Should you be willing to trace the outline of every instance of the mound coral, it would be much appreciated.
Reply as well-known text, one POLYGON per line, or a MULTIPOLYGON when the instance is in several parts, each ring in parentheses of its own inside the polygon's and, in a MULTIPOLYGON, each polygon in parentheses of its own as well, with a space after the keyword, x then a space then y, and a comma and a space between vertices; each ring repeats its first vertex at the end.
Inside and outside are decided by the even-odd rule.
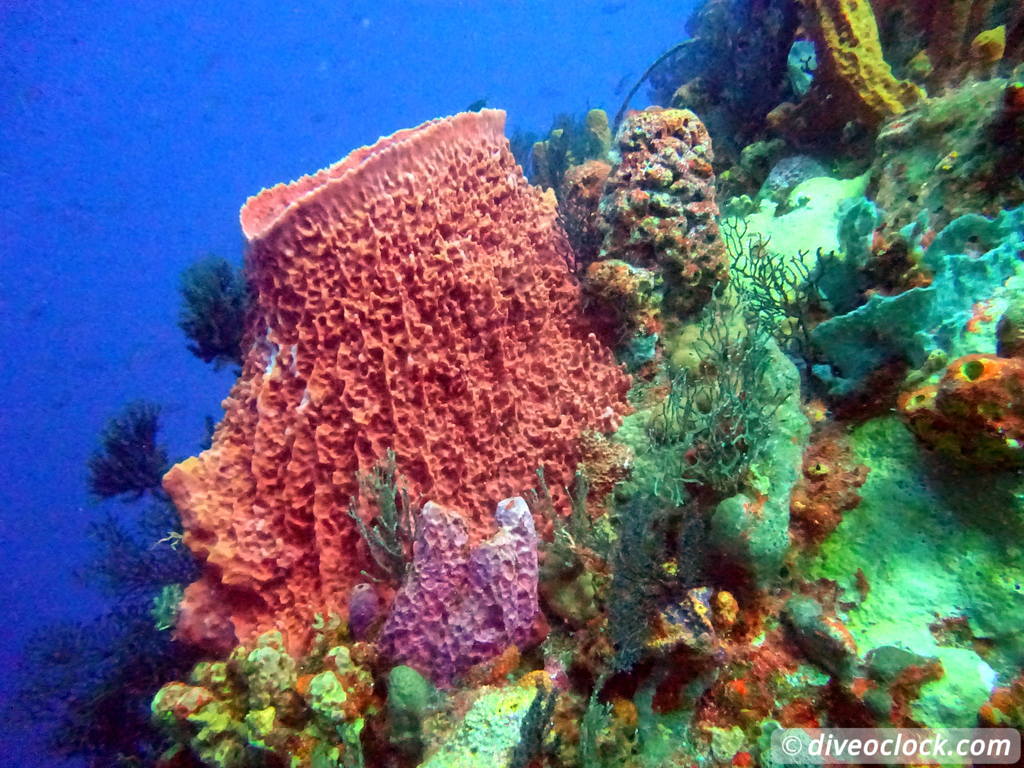
MULTIPOLYGON (((558 488, 568 482, 578 458, 577 440, 583 429, 611 430, 625 411, 627 380, 580 312, 580 290, 571 277, 569 247, 556 222, 555 199, 526 183, 503 136, 504 113, 487 110, 432 121, 356 151, 337 164, 291 184, 281 184, 250 199, 241 212, 254 305, 247 337, 254 339, 209 450, 172 468, 163 482, 182 514, 186 543, 205 565, 202 578, 186 590, 178 632, 192 642, 221 651, 273 627, 284 629, 290 649, 300 647, 315 612, 344 609, 344 598, 369 562, 356 525, 343 511, 360 490, 356 481, 391 447, 414 500, 428 497, 464 513, 470 542, 479 542, 494 530, 486 509, 531 485, 534 470, 543 465, 558 488)), ((360 496, 359 514, 372 517, 372 505, 360 496)))
POLYGON ((727 278, 727 255, 718 228, 711 140, 701 120, 689 110, 651 108, 628 115, 616 138, 619 157, 608 178, 599 210, 604 237, 600 258, 621 260, 638 267, 658 269, 664 281, 666 310, 682 315, 693 315, 709 302, 714 287, 727 278))

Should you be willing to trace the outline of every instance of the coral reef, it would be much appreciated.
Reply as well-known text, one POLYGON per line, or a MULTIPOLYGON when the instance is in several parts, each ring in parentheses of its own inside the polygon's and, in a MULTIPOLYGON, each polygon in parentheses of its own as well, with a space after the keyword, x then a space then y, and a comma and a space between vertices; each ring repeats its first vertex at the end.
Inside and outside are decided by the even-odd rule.
POLYGON ((693 110, 701 116, 715 138, 717 150, 717 168, 723 168, 737 158, 741 150, 763 131, 766 116, 788 93, 789 50, 798 26, 798 7, 789 0, 770 0, 753 4, 745 0, 713 0, 703 4, 686 25, 690 36, 669 61, 651 75, 654 103, 693 110))
MULTIPOLYGON (((356 482, 390 447, 415 499, 432 498, 463 513, 473 543, 490 535, 491 523, 482 510, 526 488, 539 465, 560 481, 572 476, 579 434, 586 429, 611 430, 627 407, 623 399, 627 381, 580 312, 580 294, 568 271, 569 252, 555 219, 554 199, 524 182, 502 137, 503 113, 486 110, 428 123, 385 139, 312 176, 261 192, 242 209, 242 226, 249 242, 248 271, 255 299, 250 334, 254 339, 210 450, 171 469, 163 483, 183 515, 186 542, 204 565, 203 579, 187 588, 177 631, 190 641, 221 650, 273 627, 284 629, 289 647, 301 647, 314 612, 345 609, 342 600, 369 562, 359 545, 358 526, 338 513, 358 491, 356 482)), ((360 495, 359 514, 372 517, 372 505, 360 495)))
MULTIPOLYGON (((394 768, 628 768, 775 765, 770 743, 781 727, 1020 727, 1024 716, 1024 483, 1024 85, 1024 14, 1019 4, 981 0, 705 0, 690 23, 692 38, 672 46, 641 75, 611 127, 603 110, 558 118, 544 141, 514 136, 515 155, 543 190, 527 184, 503 136, 503 113, 482 109, 403 130, 310 176, 260 192, 242 210, 251 305, 237 276, 211 261, 189 272, 187 332, 202 358, 242 363, 210 448, 166 472, 153 410, 141 406, 112 422, 91 465, 91 488, 100 498, 154 496, 168 547, 145 552, 146 536, 113 519, 96 528, 100 559, 86 570, 103 590, 127 596, 161 642, 168 674, 154 678, 137 656, 116 655, 143 694, 152 694, 152 717, 171 743, 159 766, 394 768), (626 111, 645 82, 662 106, 626 111), (185 676, 180 650, 207 658, 185 676), (175 550, 179 537, 200 562, 197 581, 186 553, 175 550)), ((49 685, 66 685, 74 705, 88 700, 67 644, 37 654, 49 685)), ((110 664, 101 666, 103 718, 125 711, 108 685, 130 683, 110 664)), ((110 735, 64 711, 50 717, 80 740, 110 735)), ((156 761, 152 739, 124 753, 156 761)))
POLYGON ((803 457, 802 476, 793 490, 790 502, 790 531, 795 543, 802 548, 815 548, 831 534, 840 523, 844 513, 856 508, 861 500, 858 490, 866 480, 869 470, 866 465, 856 463, 845 435, 833 425, 825 423, 814 431, 803 457))
POLYGON ((1002 79, 971 84, 921 104, 883 125, 877 139, 871 174, 871 196, 884 212, 878 228, 884 238, 897 238, 900 229, 915 221, 923 210, 927 212, 926 227, 937 232, 958 216, 973 212, 995 217, 1000 209, 1024 202, 1024 179, 1020 163, 1024 144, 1024 132, 1006 112, 1006 95, 1012 86, 1002 79))
POLYGON ((592 109, 581 119, 576 119, 569 115, 561 115, 557 117, 547 139, 535 143, 532 148, 530 181, 540 186, 560 191, 563 187, 566 175, 571 166, 580 165, 593 160, 601 160, 608 155, 612 137, 607 115, 602 109, 592 109))
POLYGON ((480 689, 473 692, 473 699, 464 717, 451 728, 431 735, 439 745, 430 757, 421 764, 422 768, 524 768, 539 748, 550 714, 550 701, 546 687, 532 685, 527 684, 495 690, 480 689))
POLYGON ((923 686, 908 706, 914 720, 924 725, 969 726, 976 722, 977 710, 987 699, 997 673, 1011 679, 1024 662, 1024 647, 1016 630, 1024 607, 1020 593, 1023 564, 1017 550, 1021 523, 1019 501, 1014 500, 1016 480, 1009 475, 980 475, 931 466, 926 453, 899 420, 889 416, 867 422, 853 431, 850 439, 856 459, 871 468, 866 481, 859 491, 862 501, 824 542, 807 576, 836 580, 844 591, 845 623, 863 656, 870 658, 872 650, 892 645, 922 657, 938 659, 945 674, 923 686), (954 633, 940 633, 941 619, 965 623, 962 640, 954 633))
POLYGON ((577 270, 581 271, 597 258, 603 237, 598 218, 598 207, 611 166, 603 160, 596 159, 566 168, 559 192, 559 210, 562 224, 570 239, 576 258, 577 270))

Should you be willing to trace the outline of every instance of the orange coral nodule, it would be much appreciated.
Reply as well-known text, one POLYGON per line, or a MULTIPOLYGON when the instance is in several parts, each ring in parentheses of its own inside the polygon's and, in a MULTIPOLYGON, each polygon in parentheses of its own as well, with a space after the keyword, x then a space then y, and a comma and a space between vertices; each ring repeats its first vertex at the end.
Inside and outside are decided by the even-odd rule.
POLYGON ((958 462, 978 467, 1001 468, 1024 466, 1024 359, 974 353, 952 361, 947 367, 937 387, 929 387, 902 395, 899 400, 900 411, 904 419, 920 440, 934 450, 958 462))
POLYGON ((570 481, 578 456, 577 440, 582 430, 613 428, 628 409, 624 399, 629 382, 583 314, 565 236, 557 225, 554 197, 528 184, 503 136, 504 112, 485 110, 431 121, 357 150, 334 166, 251 197, 240 214, 248 245, 247 268, 254 299, 243 371, 224 404, 226 413, 210 449, 171 468, 163 483, 182 515, 186 543, 203 564, 202 577, 186 589, 177 636, 211 651, 224 651, 271 628, 286 630, 290 651, 303 650, 315 612, 345 613, 349 591, 372 564, 347 509, 352 496, 365 519, 375 513, 356 483, 391 447, 414 500, 428 498, 463 511, 474 542, 491 534, 494 504, 533 486, 535 469, 543 465, 560 510, 568 507, 558 490, 570 481))

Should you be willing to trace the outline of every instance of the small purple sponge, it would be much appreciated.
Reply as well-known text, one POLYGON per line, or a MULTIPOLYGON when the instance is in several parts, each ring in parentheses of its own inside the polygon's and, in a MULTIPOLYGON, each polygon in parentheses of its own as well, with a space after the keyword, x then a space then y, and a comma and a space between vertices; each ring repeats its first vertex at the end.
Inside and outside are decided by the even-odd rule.
POLYGON ((381 651, 395 662, 409 665, 440 686, 449 686, 456 677, 474 665, 495 657, 510 645, 523 646, 529 641, 537 612, 537 539, 532 515, 523 499, 516 497, 499 502, 496 512, 499 531, 470 551, 465 524, 459 515, 430 502, 422 508, 413 549, 413 562, 406 580, 397 594, 378 641, 381 651))
POLYGON ((368 583, 355 584, 350 593, 348 605, 349 615, 349 627, 354 640, 363 640, 373 625, 380 617, 381 609, 380 599, 373 585, 368 583))

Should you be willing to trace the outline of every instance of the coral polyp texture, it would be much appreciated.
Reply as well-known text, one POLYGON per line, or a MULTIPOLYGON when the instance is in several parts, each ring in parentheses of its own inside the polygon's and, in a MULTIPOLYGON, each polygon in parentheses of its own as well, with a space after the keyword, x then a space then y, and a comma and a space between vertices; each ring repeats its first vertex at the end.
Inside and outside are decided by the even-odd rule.
POLYGON ((690 110, 652 108, 628 115, 616 137, 617 160, 608 176, 599 208, 600 226, 605 234, 599 258, 621 260, 637 267, 658 269, 664 281, 666 309, 681 315, 693 315, 709 301, 714 287, 727 278, 727 255, 718 229, 712 142, 702 121, 690 110))
MULTIPOLYGON (((356 479, 392 448, 414 499, 430 498, 462 514, 472 544, 494 532, 490 511, 499 500, 531 488, 538 466, 564 486, 572 477, 582 430, 613 430, 624 412, 628 379, 596 337, 580 309, 580 290, 570 272, 571 252, 557 221, 554 197, 527 184, 503 137, 504 112, 487 110, 432 121, 382 140, 311 176, 266 190, 247 201, 240 218, 248 244, 247 273, 254 297, 248 351, 210 449, 171 468, 163 484, 182 514, 186 543, 204 565, 202 578, 187 588, 178 627, 179 636, 207 648, 222 650, 272 628, 284 629, 289 648, 301 647, 315 612, 344 609, 349 590, 372 564, 345 509, 360 492, 356 479)), ((361 498, 360 514, 372 518, 372 504, 361 498)))

